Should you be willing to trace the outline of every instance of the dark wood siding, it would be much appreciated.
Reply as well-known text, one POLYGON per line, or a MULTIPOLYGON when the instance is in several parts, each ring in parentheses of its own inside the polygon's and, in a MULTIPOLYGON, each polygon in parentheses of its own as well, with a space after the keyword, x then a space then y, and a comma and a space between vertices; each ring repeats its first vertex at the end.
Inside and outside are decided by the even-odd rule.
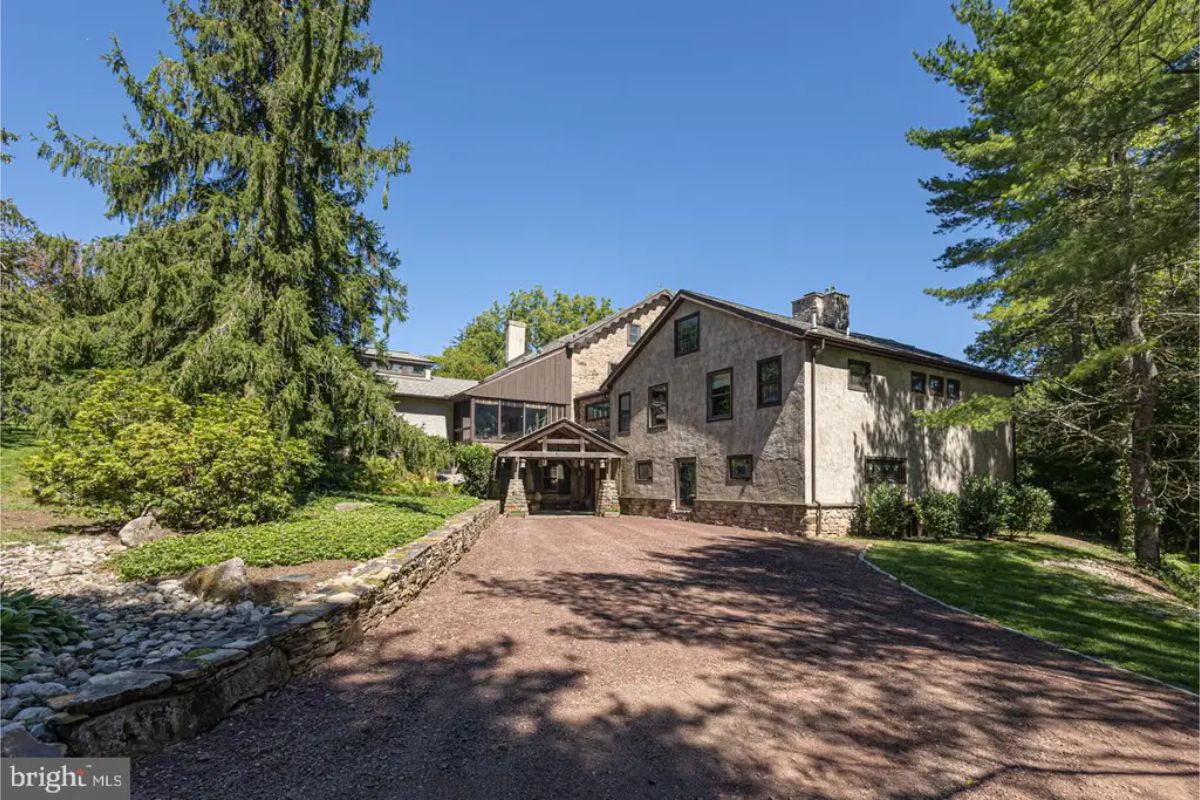
POLYGON ((571 404, 571 364, 565 347, 539 357, 526 364, 480 383, 465 392, 468 396, 531 401, 552 404, 567 405, 571 404))

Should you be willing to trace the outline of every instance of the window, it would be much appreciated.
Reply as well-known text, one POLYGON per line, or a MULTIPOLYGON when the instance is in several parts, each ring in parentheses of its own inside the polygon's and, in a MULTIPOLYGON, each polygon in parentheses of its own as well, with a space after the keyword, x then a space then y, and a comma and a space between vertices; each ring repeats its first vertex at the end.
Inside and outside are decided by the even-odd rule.
POLYGON ((744 481, 751 481, 753 472, 753 458, 749 455, 736 455, 728 457, 727 461, 728 465, 728 478, 731 480, 744 481))
POLYGON ((881 483, 893 483, 901 485, 906 485, 906 469, 904 460, 895 458, 867 458, 866 463, 866 479, 868 484, 881 483))
POLYGON ((911 392, 924 394, 926 390, 926 377, 925 373, 913 371, 911 374, 911 392))
POLYGON ((668 384, 660 384, 649 388, 648 396, 648 429, 666 428, 668 419, 668 384))
POLYGON ((732 368, 728 368, 707 374, 707 389, 708 393, 707 410, 709 421, 731 419, 733 414, 732 391, 732 368))
POLYGON ((848 385, 850 389, 861 391, 869 391, 871 380, 871 367, 868 362, 848 360, 848 385))
POLYGON ((930 374, 928 378, 928 388, 929 394, 937 396, 942 396, 944 392, 944 380, 942 376, 930 374))
POLYGON ((623 393, 618 396, 618 413, 617 432, 620 434, 627 434, 630 432, 631 410, 631 393, 623 393))
POLYGON ((635 481, 641 483, 653 482, 653 461, 637 461, 635 465, 635 481))
POLYGON ((628 329, 628 344, 631 346, 637 343, 641 335, 641 325, 636 323, 631 323, 628 329))
POLYGON ((782 401, 782 380, 781 357, 777 356, 757 361, 757 404, 759 408, 780 405, 782 401))
POLYGON ((476 439, 491 439, 497 436, 499 430, 498 403, 477 403, 475 405, 475 416, 474 427, 476 439))
POLYGON ((525 407, 525 432, 530 433, 543 427, 548 423, 548 409, 528 406, 525 407))
POLYGON ((501 403, 501 437, 506 438, 517 438, 524 434, 524 408, 522 403, 501 403))
POLYGON ((675 320, 675 356, 677 357, 699 351, 700 344, 700 325, 699 312, 675 320))
POLYGON ((957 400, 961 397, 961 388, 959 379, 948 378, 946 381, 946 398, 957 400))
POLYGON ((606 420, 609 416, 609 403, 606 401, 589 404, 585 406, 585 420, 590 421, 606 420))

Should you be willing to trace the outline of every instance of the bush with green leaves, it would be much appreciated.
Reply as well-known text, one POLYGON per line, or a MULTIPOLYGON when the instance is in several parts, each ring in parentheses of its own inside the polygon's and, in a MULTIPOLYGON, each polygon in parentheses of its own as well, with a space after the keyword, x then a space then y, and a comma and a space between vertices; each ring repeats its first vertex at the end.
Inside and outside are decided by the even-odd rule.
POLYGON ((398 429, 395 456, 403 470, 410 475, 426 479, 435 477, 438 472, 454 464, 454 446, 444 438, 425 433, 421 428, 401 420, 398 429))
POLYGON ((867 493, 864 505, 864 509, 867 532, 874 536, 887 536, 902 537, 907 536, 911 528, 912 514, 904 487, 893 483, 878 483, 871 486, 867 493))
POLYGON ((60 608, 57 599, 37 597, 30 589, 22 589, 12 592, 0 592, 0 638, 4 642, 0 652, 0 679, 9 682, 18 679, 25 665, 22 659, 28 651, 34 648, 41 648, 49 652, 55 652, 64 645, 80 639, 84 631, 84 626, 72 616, 60 608))
POLYGON ((1164 583, 1176 596, 1195 607, 1200 597, 1200 566, 1181 555, 1175 554, 1166 554, 1162 557, 1159 569, 1159 574, 1164 583))
POLYGON ((1009 484, 986 475, 975 474, 969 476, 963 481, 959 495, 959 528, 962 533, 984 539, 995 535, 1009 526, 1012 503, 1012 497, 1009 484))
POLYGON ((256 398, 207 396, 194 406, 183 403, 161 387, 136 380, 127 371, 106 374, 89 389, 70 424, 53 435, 41 452, 26 463, 34 497, 40 502, 86 508, 117 518, 132 518, 151 511, 165 525, 187 529, 251 523, 280 517, 292 507, 296 496, 316 475, 320 464, 306 441, 284 438, 271 426, 264 404, 256 398))
POLYGON ((487 498, 490 490, 494 454, 491 449, 481 444, 459 445, 455 450, 455 463, 464 477, 463 489, 466 493, 479 498, 487 498))
POLYGON ((1046 489, 1028 484, 1022 484, 1012 488, 1009 526, 1013 531, 1032 532, 1042 532, 1049 530, 1054 510, 1054 502, 1052 496, 1046 489))
POLYGON ((959 499, 954 493, 934 490, 927 493, 916 501, 914 509, 917 520, 921 523, 923 534, 939 540, 946 538, 957 536, 959 531, 959 499))

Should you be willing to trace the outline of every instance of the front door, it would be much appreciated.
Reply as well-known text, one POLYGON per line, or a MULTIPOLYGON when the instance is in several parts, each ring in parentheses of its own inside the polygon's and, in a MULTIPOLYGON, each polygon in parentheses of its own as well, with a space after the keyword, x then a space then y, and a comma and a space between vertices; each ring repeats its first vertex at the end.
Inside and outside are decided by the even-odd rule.
POLYGON ((697 473, 695 460, 681 460, 677 462, 677 506, 682 509, 692 509, 695 502, 697 473))

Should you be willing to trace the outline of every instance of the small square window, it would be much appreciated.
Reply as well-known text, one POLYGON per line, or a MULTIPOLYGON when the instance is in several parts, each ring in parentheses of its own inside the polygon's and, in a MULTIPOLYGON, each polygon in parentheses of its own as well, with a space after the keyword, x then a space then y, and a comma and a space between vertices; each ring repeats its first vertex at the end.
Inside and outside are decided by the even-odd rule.
POLYGON ((861 391, 869 391, 871 380, 871 366, 868 362, 853 360, 848 360, 848 385, 850 389, 861 391))
POLYGON ((617 432, 620 434, 628 434, 630 431, 631 409, 631 393, 623 393, 618 396, 618 419, 617 432))
POLYGON ((946 398, 958 400, 961 396, 961 388, 959 379, 948 378, 946 381, 946 398))
POLYGON ((782 379, 781 356, 776 356, 757 361, 757 404, 759 408, 780 405, 782 401, 782 379))
POLYGON ((628 329, 628 334, 627 343, 631 346, 637 343, 641 335, 641 325, 636 323, 631 323, 628 329))
POLYGON ((749 455, 737 455, 728 457, 728 477, 731 480, 744 481, 751 481, 753 473, 753 458, 749 455))
POLYGON ((648 429, 659 429, 667 427, 668 419, 668 384, 660 384, 649 388, 648 395, 648 429))
POLYGON ((606 420, 609 416, 609 403, 605 401, 589 404, 585 408, 585 419, 591 421, 606 420))
POLYGON ((915 393, 924 394, 926 391, 926 373, 913 371, 911 374, 911 391, 915 393))
POLYGON ((906 467, 904 459, 890 458, 867 458, 866 463, 866 480, 868 484, 883 483, 892 483, 900 485, 906 485, 906 467))
POLYGON ((675 320, 675 356, 677 357, 699 351, 700 345, 700 325, 699 312, 675 320))
POLYGON ((930 374, 928 378, 928 393, 935 396, 942 396, 944 392, 944 379, 942 376, 930 374))
POLYGON ((707 382, 708 400, 707 398, 708 414, 707 419, 710 421, 731 419, 733 415, 732 388, 732 369, 728 368, 707 374, 707 382))
POLYGON ((653 461, 637 461, 635 464, 635 481, 641 483, 653 482, 653 461))

